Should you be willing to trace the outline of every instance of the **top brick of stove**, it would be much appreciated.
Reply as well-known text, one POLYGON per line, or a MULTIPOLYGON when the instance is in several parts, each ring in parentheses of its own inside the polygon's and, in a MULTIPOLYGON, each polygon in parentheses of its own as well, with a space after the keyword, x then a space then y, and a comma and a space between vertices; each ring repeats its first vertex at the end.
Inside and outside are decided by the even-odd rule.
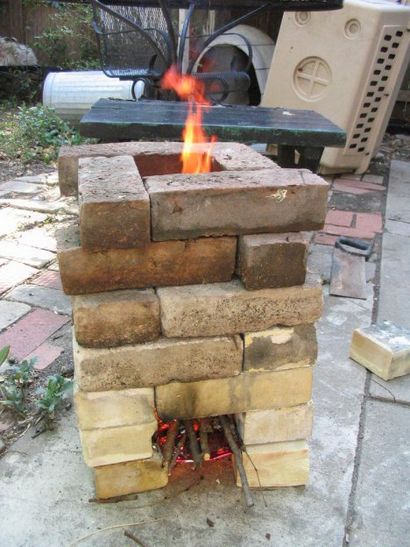
POLYGON ((78 176, 80 211, 80 240, 83 248, 93 250, 145 246, 151 241, 183 240, 207 236, 232 236, 263 233, 278 233, 320 229, 323 225, 326 211, 328 184, 307 170, 283 169, 248 147, 240 144, 217 143, 212 151, 212 172, 198 175, 181 174, 181 164, 179 159, 180 143, 127 143, 123 145, 98 145, 74 148, 60 154, 60 162, 67 166, 68 158, 79 163, 78 176), (92 152, 93 156, 81 157, 92 152))

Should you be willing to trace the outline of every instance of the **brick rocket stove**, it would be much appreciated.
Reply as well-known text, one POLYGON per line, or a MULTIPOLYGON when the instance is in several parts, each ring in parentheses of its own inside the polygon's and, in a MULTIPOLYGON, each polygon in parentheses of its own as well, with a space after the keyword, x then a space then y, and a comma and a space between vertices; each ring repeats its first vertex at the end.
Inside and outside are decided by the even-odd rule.
MULTIPOLYGON (((328 184, 307 170, 284 169, 242 144, 216 143, 213 148, 210 174, 181 174, 180 156, 182 143, 134 143, 64 146, 59 157, 60 188, 64 195, 78 194, 80 208, 79 223, 59 232, 59 262, 64 291, 72 296, 74 329, 75 403, 85 462, 94 469, 97 498, 107 498, 163 487, 167 482, 172 463, 182 455, 180 437, 187 433, 207 460, 213 449, 206 448, 201 423, 212 430, 215 417, 224 416, 242 448, 241 459, 250 487, 280 487, 306 484, 309 472, 309 454, 306 442, 312 427, 312 367, 318 355, 314 323, 321 316, 322 296, 319 280, 305 273, 310 232, 322 228, 326 214, 328 184), (164 446, 159 431, 171 423, 176 446, 164 446), (183 433, 182 423, 190 430, 183 433)), ((235 458, 233 467, 240 485, 235 458)))

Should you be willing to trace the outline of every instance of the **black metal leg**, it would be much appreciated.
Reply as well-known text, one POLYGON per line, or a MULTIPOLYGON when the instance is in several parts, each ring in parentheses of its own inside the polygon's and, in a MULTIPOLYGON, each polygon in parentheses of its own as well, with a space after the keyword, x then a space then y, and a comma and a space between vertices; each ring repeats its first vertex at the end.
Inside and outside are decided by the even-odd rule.
POLYGON ((286 145, 278 145, 278 162, 279 166, 289 168, 295 167, 295 147, 286 145))
POLYGON ((305 168, 310 170, 314 172, 318 172, 320 160, 323 152, 324 147, 303 147, 297 149, 300 154, 300 158, 298 163, 298 167, 305 168))

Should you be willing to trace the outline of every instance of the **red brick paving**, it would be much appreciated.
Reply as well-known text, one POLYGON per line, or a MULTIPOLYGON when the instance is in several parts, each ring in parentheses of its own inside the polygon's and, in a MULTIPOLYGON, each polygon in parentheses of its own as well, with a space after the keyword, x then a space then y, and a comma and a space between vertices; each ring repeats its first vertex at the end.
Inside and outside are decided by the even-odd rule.
POLYGON ((29 355, 45 341, 50 336, 70 320, 69 316, 59 315, 47 310, 39 309, 35 309, 15 323, 7 330, 0 335, 0 348, 10 344, 11 348, 11 355, 17 359, 20 360, 29 355))
POLYGON ((336 210, 329 210, 326 216, 326 224, 329 224, 333 225, 351 227, 353 220, 353 213, 348 211, 336 210))
POLYGON ((336 242, 337 236, 327 234, 320 232, 315 235, 315 236, 314 240, 316 244, 318 244, 334 246, 335 242, 336 242))
POLYGON ((10 261, 10 262, 0 267, 0 294, 15 286, 21 283, 34 275, 39 270, 18 262, 10 261))
POLYGON ((373 239, 375 235, 374 231, 367 230, 363 230, 356 228, 337 226, 329 225, 325 225, 324 230, 327 234, 337 235, 342 236, 347 236, 355 238, 369 239, 373 239))
POLYGON ((38 359, 34 366, 35 370, 43 370, 55 361, 61 354, 65 350, 61 347, 55 346, 47 342, 45 342, 35 349, 32 353, 27 356, 28 359, 35 357, 38 359))
POLYGON ((344 179, 337 179, 332 186, 334 190, 348 193, 357 194, 365 194, 373 191, 384 192, 385 188, 378 184, 368 182, 352 180, 344 179))
POLYGON ((62 285, 60 276, 59 272, 46 270, 38 276, 32 280, 32 283, 38 285, 56 289, 62 290, 62 285))
POLYGON ((383 230, 383 221, 381 213, 356 213, 356 228, 363 231, 368 232, 372 231, 380 234, 383 230))

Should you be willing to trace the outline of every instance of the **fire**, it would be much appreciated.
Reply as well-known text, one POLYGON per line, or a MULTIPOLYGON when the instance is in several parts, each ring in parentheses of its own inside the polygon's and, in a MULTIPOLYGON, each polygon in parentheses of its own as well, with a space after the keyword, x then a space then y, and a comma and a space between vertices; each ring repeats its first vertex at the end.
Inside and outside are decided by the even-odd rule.
POLYGON ((184 75, 178 72, 175 67, 171 67, 165 74, 162 80, 161 84, 164 89, 174 90, 182 100, 189 101, 188 113, 184 129, 182 135, 184 144, 181 156, 182 166, 182 173, 206 173, 211 171, 211 153, 213 143, 217 141, 215 135, 209 139, 202 126, 202 120, 203 106, 211 106, 204 96, 204 83, 190 75, 184 75), (209 144, 206 151, 198 151, 194 149, 196 144, 209 144))

